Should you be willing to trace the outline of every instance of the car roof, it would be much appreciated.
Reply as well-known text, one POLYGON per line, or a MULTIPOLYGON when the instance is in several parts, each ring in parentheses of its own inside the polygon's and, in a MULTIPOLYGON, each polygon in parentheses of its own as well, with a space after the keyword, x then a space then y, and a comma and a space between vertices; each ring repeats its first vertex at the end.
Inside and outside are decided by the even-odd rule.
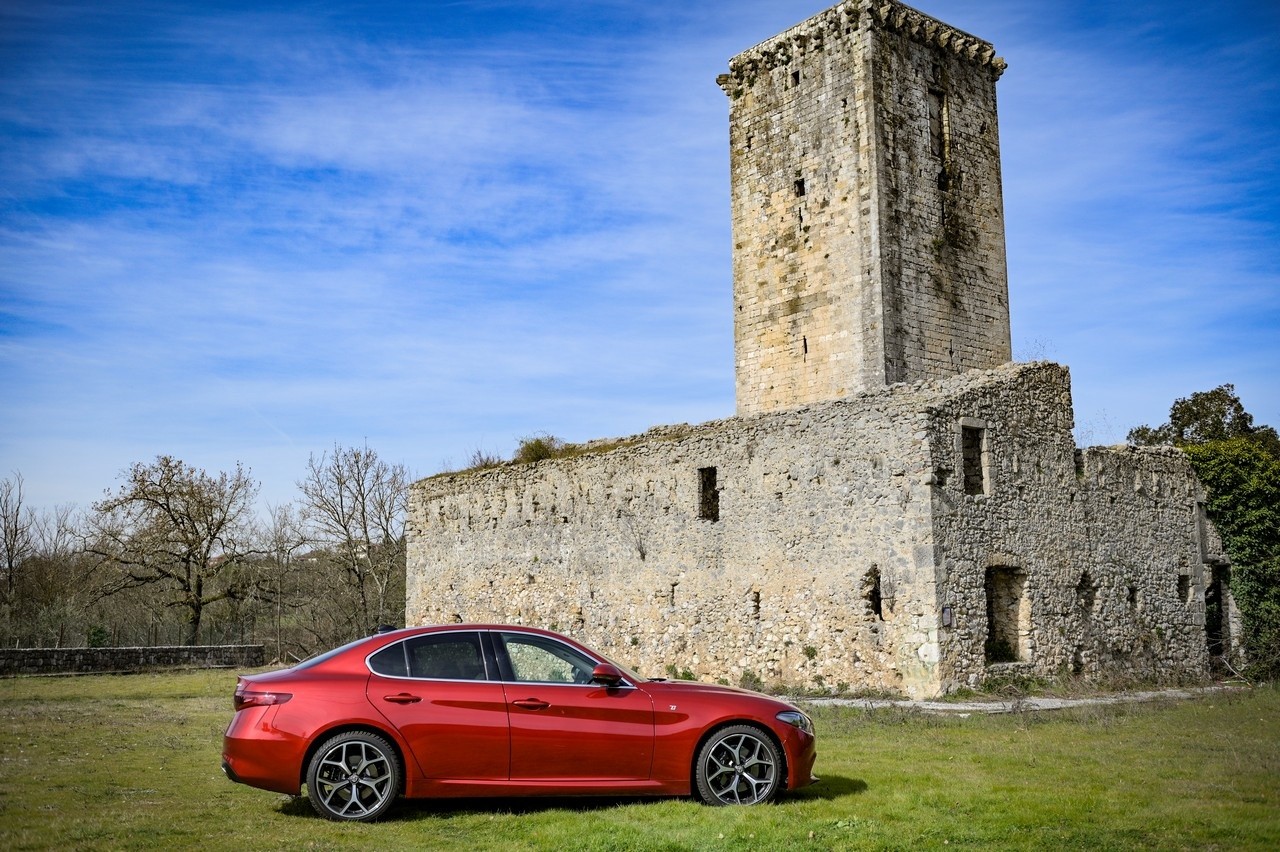
POLYGON ((402 638, 410 636, 439 632, 447 632, 468 630, 487 631, 507 631, 522 632, 563 639, 567 639, 572 642, 576 641, 557 632, 527 625, 498 624, 494 623, 450 623, 448 624, 424 625, 401 628, 373 634, 370 638, 380 638, 385 637, 402 638))

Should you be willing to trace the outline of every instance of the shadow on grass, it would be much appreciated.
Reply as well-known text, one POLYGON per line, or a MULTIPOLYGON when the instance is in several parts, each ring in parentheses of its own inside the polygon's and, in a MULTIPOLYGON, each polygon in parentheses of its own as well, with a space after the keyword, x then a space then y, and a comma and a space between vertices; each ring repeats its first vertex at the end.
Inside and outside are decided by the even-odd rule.
MULTIPOLYGON (((388 822, 413 821, 435 817, 455 817, 482 814, 518 815, 564 810, 582 813, 628 806, 642 807, 659 802, 695 801, 689 797, 565 796, 561 797, 401 799, 381 821, 388 822)), ((819 782, 794 792, 785 793, 771 806, 784 806, 789 803, 819 800, 832 800, 864 793, 868 788, 865 781, 836 775, 824 775, 819 782)), ((304 795, 284 800, 277 808, 278 813, 286 816, 319 818, 304 795)))
MULTIPOLYGON (((566 796, 562 797, 534 797, 506 798, 502 797, 419 799, 400 799, 380 822, 412 821, 432 817, 456 817, 482 814, 497 815, 529 814, 561 810, 587 812, 631 805, 641 806, 664 801, 679 801, 681 797, 650 797, 566 796)), ((282 801, 276 811, 284 816, 319 818, 304 795, 282 801)))
POLYGON ((823 773, 819 782, 791 793, 786 794, 781 801, 833 800, 849 796, 859 795, 867 791, 868 786, 864 780, 823 773))

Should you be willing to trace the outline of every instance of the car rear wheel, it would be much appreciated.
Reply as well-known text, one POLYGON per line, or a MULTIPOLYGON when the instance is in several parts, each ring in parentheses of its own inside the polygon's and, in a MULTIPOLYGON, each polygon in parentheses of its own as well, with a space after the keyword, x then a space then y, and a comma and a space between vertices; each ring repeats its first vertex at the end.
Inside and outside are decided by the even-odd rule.
POLYGON ((737 725, 718 731, 700 749, 695 767, 695 787, 700 798, 709 805, 757 804, 769 801, 779 792, 782 775, 782 759, 777 747, 769 736, 759 729, 748 725, 737 725))
POLYGON ((377 735, 364 732, 348 732, 331 737, 317 749, 310 762, 307 775, 308 798, 312 806, 320 815, 333 820, 370 821, 379 818, 392 806, 399 792, 400 764, 396 752, 386 740, 377 735))

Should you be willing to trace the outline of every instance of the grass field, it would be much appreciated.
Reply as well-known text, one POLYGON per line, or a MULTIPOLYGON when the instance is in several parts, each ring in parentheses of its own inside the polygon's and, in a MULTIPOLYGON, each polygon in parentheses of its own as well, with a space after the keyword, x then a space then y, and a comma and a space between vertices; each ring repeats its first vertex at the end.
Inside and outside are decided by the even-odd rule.
POLYGON ((504 800, 401 804, 387 821, 370 825, 331 824, 314 816, 305 801, 234 785, 219 770, 221 734, 229 718, 234 675, 222 671, 179 674, 0 679, 0 849, 188 848, 393 849, 904 849, 973 847, 1039 849, 1280 849, 1280 690, 1268 688, 1170 704, 1120 706, 992 717, 935 717, 899 710, 817 709, 820 783, 765 807, 714 809, 681 800, 504 800))

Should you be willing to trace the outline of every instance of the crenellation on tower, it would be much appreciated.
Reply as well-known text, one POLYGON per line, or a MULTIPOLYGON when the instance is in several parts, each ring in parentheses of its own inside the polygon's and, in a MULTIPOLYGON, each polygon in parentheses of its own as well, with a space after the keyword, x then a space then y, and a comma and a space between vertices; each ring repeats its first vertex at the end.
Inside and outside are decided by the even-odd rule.
POLYGON ((925 380, 1003 364, 1011 358, 995 82, 1006 66, 988 43, 898 3, 847 0, 733 58, 718 82, 730 99, 730 124, 736 383, 739 415, 837 398, 899 382, 925 380))

